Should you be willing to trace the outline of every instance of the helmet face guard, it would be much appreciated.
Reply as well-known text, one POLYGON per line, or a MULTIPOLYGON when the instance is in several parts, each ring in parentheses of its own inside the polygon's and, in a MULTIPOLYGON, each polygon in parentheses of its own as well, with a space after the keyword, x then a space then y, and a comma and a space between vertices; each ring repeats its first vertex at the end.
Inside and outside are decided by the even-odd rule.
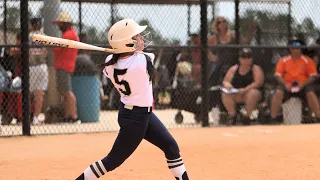
POLYGON ((150 45, 152 44, 152 35, 150 31, 147 31, 143 32, 140 34, 143 39, 143 47, 146 48, 150 45))
MULTIPOLYGON (((133 38, 135 36, 143 32, 147 27, 148 26, 141 26, 131 19, 124 19, 114 24, 110 29, 108 33, 108 39, 109 43, 113 49, 114 49, 116 54, 129 52, 133 52, 138 48, 141 46, 141 42, 140 42, 133 38)), ((139 35, 142 37, 143 47, 148 46, 151 42, 150 40, 146 38, 149 33, 145 33, 144 35, 139 35)))

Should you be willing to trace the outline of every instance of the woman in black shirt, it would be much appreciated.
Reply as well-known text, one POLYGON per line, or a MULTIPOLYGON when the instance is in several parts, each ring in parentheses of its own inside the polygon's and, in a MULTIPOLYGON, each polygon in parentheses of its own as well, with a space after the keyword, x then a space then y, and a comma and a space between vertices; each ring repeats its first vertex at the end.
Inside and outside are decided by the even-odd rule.
POLYGON ((236 104, 244 104, 246 112, 244 115, 243 120, 247 124, 251 123, 249 117, 252 112, 256 107, 257 103, 261 100, 262 96, 261 88, 264 82, 264 76, 263 71, 260 66, 253 64, 252 52, 250 48, 245 48, 240 51, 239 63, 231 67, 224 78, 223 83, 223 87, 229 91, 233 89, 234 91, 233 93, 223 92, 222 95, 222 101, 229 114, 228 123, 234 123, 237 111, 236 110, 236 104))

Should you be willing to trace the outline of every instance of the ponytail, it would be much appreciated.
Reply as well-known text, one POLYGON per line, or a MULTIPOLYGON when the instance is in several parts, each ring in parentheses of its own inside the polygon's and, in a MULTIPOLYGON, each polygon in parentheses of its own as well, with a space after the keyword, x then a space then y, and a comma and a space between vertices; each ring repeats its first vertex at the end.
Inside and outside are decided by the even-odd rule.
POLYGON ((96 65, 98 66, 98 67, 102 69, 106 66, 115 65, 113 64, 117 63, 118 59, 120 58, 120 54, 113 54, 113 56, 111 60, 106 63, 96 65))

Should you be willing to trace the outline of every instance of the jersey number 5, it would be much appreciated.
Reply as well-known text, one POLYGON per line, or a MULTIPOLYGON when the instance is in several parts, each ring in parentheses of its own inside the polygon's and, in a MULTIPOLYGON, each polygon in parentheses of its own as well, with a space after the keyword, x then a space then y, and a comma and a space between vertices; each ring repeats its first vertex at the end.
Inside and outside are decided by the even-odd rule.
POLYGON ((121 69, 123 70, 118 69, 114 69, 114 77, 115 83, 119 84, 117 85, 123 85, 125 89, 126 90, 124 90, 120 88, 119 89, 120 92, 125 95, 129 96, 131 94, 131 90, 128 82, 124 80, 119 81, 118 77, 119 75, 123 75, 126 74, 127 70, 128 69, 121 69))

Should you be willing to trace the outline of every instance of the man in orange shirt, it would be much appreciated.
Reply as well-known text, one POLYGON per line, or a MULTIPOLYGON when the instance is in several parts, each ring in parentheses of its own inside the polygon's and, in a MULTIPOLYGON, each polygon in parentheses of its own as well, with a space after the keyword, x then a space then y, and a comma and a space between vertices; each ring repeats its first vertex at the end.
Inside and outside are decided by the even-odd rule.
POLYGON ((302 100, 306 99, 309 107, 315 114, 318 119, 320 116, 320 108, 319 103, 312 84, 317 77, 317 73, 316 66, 312 59, 304 55, 299 47, 300 46, 304 45, 304 42, 296 38, 294 38, 289 41, 289 46, 297 46, 297 48, 290 48, 290 55, 281 58, 278 62, 276 69, 275 75, 279 85, 272 99, 271 106, 271 117, 273 122, 276 122, 278 113, 279 113, 282 102, 289 99, 291 97, 297 97, 302 98, 302 100))
MULTIPOLYGON (((62 95, 64 99, 65 118, 64 121, 67 122, 77 122, 78 118, 76 104, 76 97, 72 91, 71 78, 72 73, 74 72, 76 59, 77 57, 78 51, 77 49, 61 48, 53 48, 54 58, 54 66, 56 70, 57 89, 62 95)), ((76 32, 72 27, 72 22, 69 14, 65 12, 61 12, 54 23, 58 26, 62 33, 62 38, 77 41, 79 41, 79 38, 76 32)))

